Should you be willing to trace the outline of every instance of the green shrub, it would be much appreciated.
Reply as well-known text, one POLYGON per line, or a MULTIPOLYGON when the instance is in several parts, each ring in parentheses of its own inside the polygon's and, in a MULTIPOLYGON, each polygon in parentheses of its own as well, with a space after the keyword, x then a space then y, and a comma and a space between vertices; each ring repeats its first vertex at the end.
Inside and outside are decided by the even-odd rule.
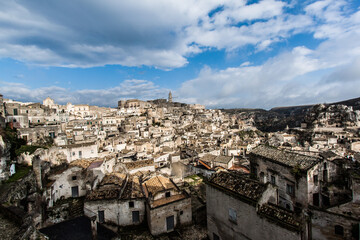
POLYGON ((32 154, 37 150, 35 149, 41 148, 43 147, 31 145, 23 145, 18 149, 16 149, 15 154, 16 152, 16 156, 20 156, 22 153, 29 152, 27 153, 32 154))

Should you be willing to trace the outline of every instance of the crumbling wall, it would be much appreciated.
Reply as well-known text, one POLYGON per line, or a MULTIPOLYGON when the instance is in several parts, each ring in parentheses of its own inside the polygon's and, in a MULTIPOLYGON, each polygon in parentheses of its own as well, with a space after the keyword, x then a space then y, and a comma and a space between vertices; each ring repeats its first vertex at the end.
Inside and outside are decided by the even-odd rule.
POLYGON ((348 217, 343 217, 338 214, 333 214, 324 210, 313 209, 311 218, 312 230, 311 228, 312 234, 312 239, 334 239, 332 240, 341 239, 359 239, 359 232, 357 231, 355 230, 359 228, 359 221, 348 217), (335 226, 341 226, 343 229, 343 234, 335 234, 335 226), (355 238, 356 232, 357 232, 357 236, 355 238))
POLYGON ((207 185, 206 187, 207 205, 207 221, 208 235, 211 240, 214 240, 214 233, 222 239, 276 239, 280 240, 282 239, 286 240, 291 239, 301 239, 300 232, 293 231, 275 224, 263 217, 261 217, 257 214, 255 205, 249 204, 230 196, 211 186, 207 185), (236 221, 230 219, 229 212, 231 208, 236 214, 236 221))

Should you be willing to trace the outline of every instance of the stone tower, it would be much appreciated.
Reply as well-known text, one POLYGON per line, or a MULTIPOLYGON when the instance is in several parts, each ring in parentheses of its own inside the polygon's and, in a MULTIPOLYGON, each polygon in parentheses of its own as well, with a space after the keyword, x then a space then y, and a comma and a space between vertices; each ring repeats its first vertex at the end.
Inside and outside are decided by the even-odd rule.
POLYGON ((172 94, 170 90, 168 97, 168 102, 171 103, 172 103, 172 94))
POLYGON ((124 108, 125 106, 126 101, 125 100, 121 100, 119 101, 118 102, 118 109, 124 108))

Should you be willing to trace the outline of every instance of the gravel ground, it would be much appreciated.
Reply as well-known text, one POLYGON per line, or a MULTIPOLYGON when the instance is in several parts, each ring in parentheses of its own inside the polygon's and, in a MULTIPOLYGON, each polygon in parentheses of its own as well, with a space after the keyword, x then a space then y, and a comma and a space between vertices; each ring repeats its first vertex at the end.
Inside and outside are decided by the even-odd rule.
POLYGON ((3 240, 12 240, 19 229, 17 226, 0 214, 0 239, 3 240))

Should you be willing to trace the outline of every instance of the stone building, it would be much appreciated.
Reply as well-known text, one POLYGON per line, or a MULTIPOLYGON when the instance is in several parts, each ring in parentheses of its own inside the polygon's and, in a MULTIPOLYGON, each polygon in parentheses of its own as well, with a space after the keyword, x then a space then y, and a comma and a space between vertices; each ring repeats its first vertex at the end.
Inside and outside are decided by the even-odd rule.
POLYGON ((84 204, 84 210, 85 214, 94 212, 97 217, 97 222, 104 223, 115 226, 125 226, 141 224, 145 218, 145 198, 141 188, 140 182, 138 176, 128 176, 124 174, 117 173, 113 173, 105 176, 97 188, 87 195, 84 204))
POLYGON ((59 125, 55 125, 53 126, 38 126, 31 128, 22 128, 18 130, 19 134, 20 137, 24 139, 29 143, 27 144, 33 144, 46 142, 57 137, 60 132, 61 134, 61 130, 59 125))
POLYGON ((4 95, 0 94, 0 127, 5 127, 5 109, 3 100, 3 96, 4 95))
POLYGON ((277 187, 268 183, 266 184, 258 182, 238 173, 220 172, 213 175, 206 183, 207 223, 208 235, 211 240, 244 239, 298 239, 302 239, 302 227, 300 223, 294 216, 292 212, 277 206, 277 187))
POLYGON ((311 207, 311 213, 310 217, 311 221, 311 231, 313 239, 359 239, 360 235, 359 233, 360 227, 360 173, 358 170, 351 173, 351 179, 350 183, 352 191, 352 198, 350 201, 326 208, 311 207))
POLYGON ((74 144, 59 146, 59 152, 63 152, 67 157, 67 160, 69 163, 75 160, 79 159, 83 159, 94 158, 98 157, 98 147, 96 143, 83 143, 81 144, 74 144))
POLYGON ((90 164, 90 162, 79 162, 71 165, 66 169, 53 173, 49 177, 49 181, 46 185, 46 189, 47 189, 45 193, 47 204, 51 208, 54 204, 54 203, 60 199, 66 199, 71 197, 74 198, 85 196, 86 192, 86 169, 90 164))
POLYGON ((207 154, 198 160, 204 163, 211 167, 209 168, 221 167, 225 169, 227 169, 231 168, 234 164, 235 159, 234 156, 218 156, 210 154, 207 154))
POLYGON ((278 187, 279 205, 290 210, 301 210, 299 209, 309 206, 307 205, 313 201, 313 194, 321 194, 320 189, 316 188, 311 184, 309 183, 309 179, 313 179, 314 173, 320 160, 319 158, 276 149, 276 148, 260 145, 253 149, 250 154, 250 171, 253 177, 257 178, 261 182, 265 183, 269 182, 273 185, 278 187))
POLYGON ((0 116, 4 117, 5 115, 5 111, 3 99, 3 95, 1 93, 0 95, 0 116))
POLYGON ((151 108, 151 103, 143 101, 136 99, 131 99, 126 101, 122 100, 118 101, 118 108, 119 110, 124 109, 127 111, 125 112, 135 112, 139 111, 141 112, 145 112, 145 109, 151 108))
POLYGON ((140 171, 143 172, 147 172, 147 171, 151 172, 155 172, 155 167, 154 160, 152 159, 149 159, 145 160, 141 160, 126 162, 124 164, 127 170, 131 174, 133 174, 140 171))
POLYGON ((47 98, 43 100, 43 105, 48 107, 51 108, 56 107, 55 102, 54 104, 54 100, 49 97, 47 97, 47 98))
POLYGON ((168 97, 168 103, 172 103, 173 99, 172 101, 172 94, 170 90, 168 97))
POLYGON ((143 183, 142 186, 146 199, 146 206, 147 218, 149 229, 152 235, 157 235, 173 231, 178 226, 192 223, 191 197, 185 192, 181 191, 171 179, 159 175, 151 178, 143 183))

